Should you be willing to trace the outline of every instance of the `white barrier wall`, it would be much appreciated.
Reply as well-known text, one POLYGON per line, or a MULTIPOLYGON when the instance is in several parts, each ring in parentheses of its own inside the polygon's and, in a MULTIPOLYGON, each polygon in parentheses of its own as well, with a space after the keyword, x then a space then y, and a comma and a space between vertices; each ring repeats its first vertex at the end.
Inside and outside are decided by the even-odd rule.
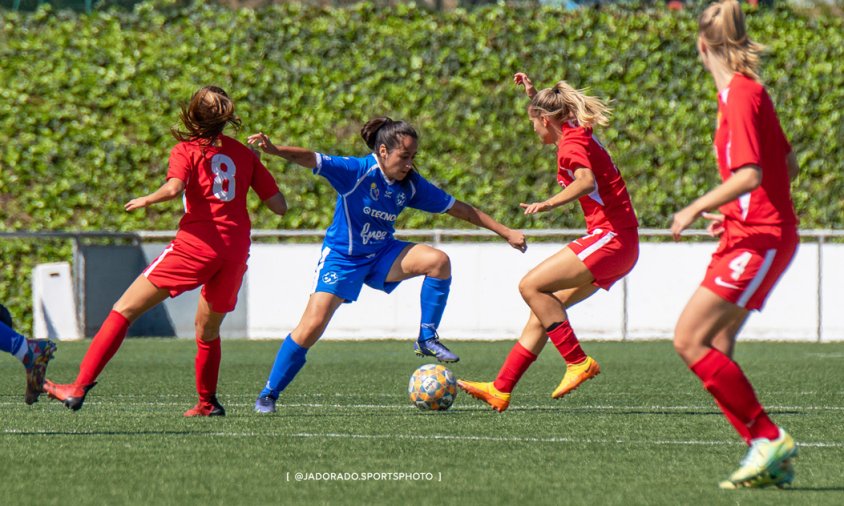
MULTIPOLYGON (((570 310, 572 323, 579 336, 588 339, 641 339, 670 338, 678 315, 701 280, 715 242, 700 243, 642 243, 639 263, 627 279, 618 283, 608 292, 603 291, 570 310)), ((518 336, 527 317, 527 309, 518 292, 518 282, 528 270, 561 248, 556 244, 533 244, 524 255, 502 243, 449 243, 438 246, 452 258, 453 279, 450 298, 439 333, 447 338, 490 339, 512 339, 518 336)), ((817 243, 803 243, 791 267, 769 298, 765 311, 752 315, 742 334, 742 339, 774 339, 818 341, 844 340, 844 269, 844 245, 824 245, 820 257, 817 243), (818 267, 824 272, 818 287, 818 267), (818 307, 819 288, 824 305, 818 307)), ((313 285, 313 274, 320 252, 320 244, 296 245, 252 244, 246 293, 248 300, 247 335, 254 338, 283 337, 297 324, 313 285)), ((364 287, 358 302, 340 307, 325 334, 326 338, 415 338, 418 331, 420 277, 405 282, 390 295, 364 287)))
POLYGON ((38 264, 32 271, 33 321, 33 337, 37 339, 48 339, 73 340, 82 338, 78 321, 72 282, 70 264, 66 262, 38 264))

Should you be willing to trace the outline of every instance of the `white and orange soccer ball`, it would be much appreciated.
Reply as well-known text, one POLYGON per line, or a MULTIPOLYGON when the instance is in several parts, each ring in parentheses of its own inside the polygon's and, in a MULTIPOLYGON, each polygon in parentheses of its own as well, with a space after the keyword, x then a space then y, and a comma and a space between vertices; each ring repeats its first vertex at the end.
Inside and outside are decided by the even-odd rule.
POLYGON ((408 390, 411 402, 421 410, 447 410, 452 404, 457 394, 456 379, 453 373, 444 366, 436 364, 427 364, 416 369, 410 378, 408 390))

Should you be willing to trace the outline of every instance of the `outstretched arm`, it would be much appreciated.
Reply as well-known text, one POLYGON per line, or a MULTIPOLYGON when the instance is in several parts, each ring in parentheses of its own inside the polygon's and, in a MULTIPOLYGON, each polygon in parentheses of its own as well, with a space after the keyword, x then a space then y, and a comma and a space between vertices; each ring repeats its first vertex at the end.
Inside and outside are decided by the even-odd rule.
POLYGON ((251 145, 257 145, 260 149, 269 154, 281 157, 289 161, 307 168, 314 168, 316 165, 316 154, 312 151, 305 148, 274 145, 266 134, 259 132, 248 137, 247 142, 251 145))
POLYGON ((525 209, 524 214, 533 214, 550 210, 576 200, 585 195, 592 193, 596 188, 595 177, 592 170, 585 168, 579 168, 574 173, 574 181, 559 193, 542 202, 526 203, 520 203, 520 207, 525 209))
POLYGON ((525 235, 520 231, 511 229, 501 224, 485 213, 471 205, 461 201, 456 200, 453 205, 447 212, 450 215, 468 222, 480 227, 493 231, 504 239, 514 248, 523 252, 527 250, 527 245, 525 235))
POLYGON ((181 195, 185 188, 185 182, 176 178, 170 178, 167 182, 154 192, 148 195, 130 200, 124 207, 126 211, 131 211, 135 209, 142 208, 160 202, 171 200, 181 195))

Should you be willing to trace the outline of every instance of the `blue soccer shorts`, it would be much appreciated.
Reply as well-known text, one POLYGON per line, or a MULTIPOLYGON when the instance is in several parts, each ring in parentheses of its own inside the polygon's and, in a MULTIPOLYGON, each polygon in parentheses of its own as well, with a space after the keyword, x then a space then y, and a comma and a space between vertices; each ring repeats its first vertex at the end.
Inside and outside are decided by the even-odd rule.
POLYGON ((323 246, 320 260, 315 270, 314 287, 312 292, 321 292, 330 293, 344 299, 347 304, 357 299, 364 284, 374 289, 380 290, 386 293, 391 293, 401 282, 385 282, 393 263, 405 248, 415 243, 393 240, 377 252, 369 255, 361 256, 350 256, 323 246))

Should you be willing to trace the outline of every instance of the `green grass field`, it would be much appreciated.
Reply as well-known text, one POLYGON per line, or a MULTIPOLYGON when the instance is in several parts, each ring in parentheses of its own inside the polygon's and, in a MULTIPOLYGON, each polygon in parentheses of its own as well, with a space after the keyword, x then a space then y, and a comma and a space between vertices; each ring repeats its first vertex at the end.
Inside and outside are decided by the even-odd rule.
MULTIPOLYGON (((585 348, 601 362, 603 373, 563 400, 554 401, 548 396, 561 377, 561 358, 549 347, 517 387, 510 410, 500 415, 461 393, 449 412, 423 413, 410 405, 405 391, 410 373, 423 362, 412 354, 410 341, 322 342, 310 353, 307 365, 281 399, 277 416, 257 416, 251 408, 280 342, 225 341, 219 395, 229 414, 225 418, 184 419, 181 414, 194 403, 192 341, 128 340, 104 373, 81 411, 74 413, 45 397, 32 407, 23 404, 23 368, 9 356, 0 361, 2 504, 339 504, 360 503, 387 504, 728 504, 844 504, 844 344, 740 343, 737 357, 775 421, 787 428, 801 445, 795 485, 791 490, 720 491, 717 486, 742 457, 745 448, 696 379, 676 357, 669 342, 623 343, 586 343, 585 348), (430 473, 430 480, 295 480, 300 473, 430 473)), ((512 342, 451 342, 464 361, 450 367, 460 378, 492 379, 512 342)), ((72 380, 87 343, 62 343, 47 376, 62 382, 72 380)))

